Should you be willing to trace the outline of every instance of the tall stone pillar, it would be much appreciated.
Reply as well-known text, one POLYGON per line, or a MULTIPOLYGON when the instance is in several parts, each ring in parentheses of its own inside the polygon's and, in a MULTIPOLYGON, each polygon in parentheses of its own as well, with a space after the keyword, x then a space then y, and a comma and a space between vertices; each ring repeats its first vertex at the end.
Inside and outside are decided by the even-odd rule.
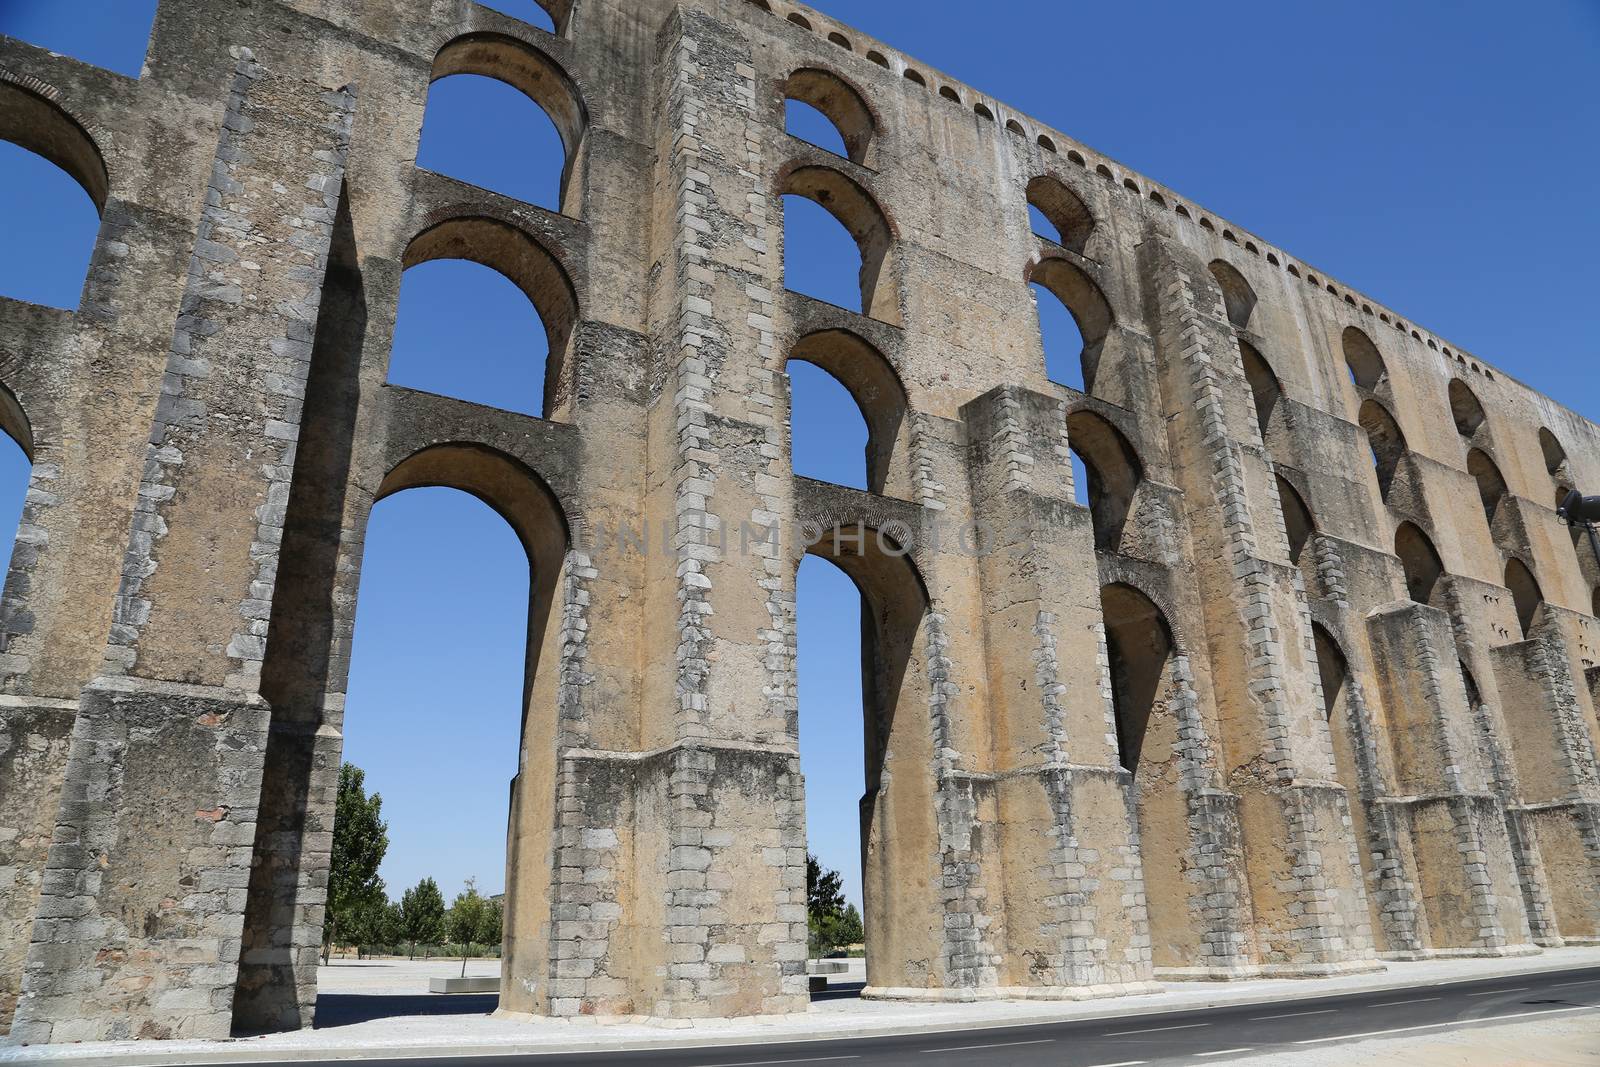
POLYGON ((1203 263, 1185 248, 1153 232, 1140 245, 1141 270, 1154 340, 1173 467, 1183 493, 1219 718, 1224 785, 1237 795, 1254 915, 1254 954, 1265 974, 1329 974, 1375 967, 1366 900, 1345 790, 1335 783, 1331 743, 1324 717, 1307 605, 1293 566, 1270 551, 1285 540, 1275 481, 1262 453, 1251 397, 1223 302, 1203 263))
POLYGON ((229 1035, 270 710, 258 690, 310 353, 354 106, 352 94, 263 68, 241 48, 154 424, 102 673, 83 690, 13 1032, 15 1039, 32 1042, 229 1035))
POLYGON ((1002 989, 1014 995, 1074 997, 1149 989, 1151 980, 1150 928, 1132 777, 1119 763, 1105 661, 1098 657, 1061 655, 1061 646, 1103 637, 1093 531, 1088 510, 1074 502, 1065 408, 1060 400, 1018 388, 1002 386, 966 406, 974 510, 982 519, 982 612, 987 621, 990 710, 996 736, 994 778, 1004 924, 1002 989))
MULTIPOLYGON (((658 386, 648 428, 650 464, 644 511, 667 542, 651 549, 645 624, 653 660, 644 680, 644 761, 639 782, 634 839, 638 881, 633 900, 640 1010, 663 1018, 803 1011, 810 1002, 804 970, 807 934, 803 797, 795 735, 793 566, 785 546, 762 538, 743 543, 743 528, 769 528, 792 509, 775 392, 782 361, 774 351, 774 297, 766 278, 779 276, 781 224, 773 212, 757 132, 755 72, 746 46, 703 12, 679 7, 658 35, 659 118, 654 241, 662 268, 652 298, 658 386)), ((556 1014, 582 1008, 557 995, 556 1014)))
POLYGON ((1448 617, 1437 609, 1407 601, 1372 613, 1367 627, 1380 686, 1394 768, 1393 796, 1379 800, 1406 828, 1406 845, 1398 857, 1408 883, 1416 885, 1422 909, 1416 940, 1433 954, 1506 955, 1533 950, 1504 821, 1488 769, 1483 766, 1461 675, 1455 664, 1455 645, 1448 617))
POLYGON ((1559 936, 1565 943, 1589 943, 1600 940, 1600 767, 1589 723, 1594 715, 1589 694, 1561 636, 1554 627, 1542 626, 1528 640, 1495 648, 1490 653, 1518 783, 1522 826, 1534 837, 1548 886, 1559 936))

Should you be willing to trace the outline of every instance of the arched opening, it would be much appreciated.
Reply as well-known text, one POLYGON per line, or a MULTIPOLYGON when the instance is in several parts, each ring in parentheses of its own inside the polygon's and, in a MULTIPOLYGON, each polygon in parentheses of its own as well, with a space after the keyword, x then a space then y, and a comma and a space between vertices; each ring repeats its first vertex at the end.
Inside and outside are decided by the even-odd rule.
POLYGON ((1541 619, 1544 600, 1538 583, 1529 568, 1519 559, 1511 556, 1506 563, 1504 584, 1512 595, 1523 638, 1530 636, 1534 628, 1541 619))
MULTIPOLYGON (((508 788, 517 774, 524 705, 529 638, 530 557, 510 525, 482 500, 457 489, 434 487, 399 492, 374 505, 365 534, 343 725, 343 759, 364 770, 368 791, 382 793, 390 843, 380 872, 392 901, 427 876, 435 879, 448 903, 471 877, 485 897, 507 891, 508 788), (424 765, 432 788, 421 785, 417 769, 424 765), (449 794, 449 804, 438 803, 441 789, 449 794)), ((477 961, 468 973, 499 975, 499 960, 477 961)), ((554 704, 534 712, 554 718, 554 704)), ((558 568, 559 558, 534 564, 558 568)))
POLYGON ((1273 414, 1282 396, 1281 386, 1278 378, 1270 366, 1253 345, 1241 339, 1239 343, 1244 373, 1251 391, 1259 429, 1264 443, 1269 443, 1269 428, 1273 414))
POLYGON ((1600 618, 1600 585, 1597 585, 1593 591, 1591 601, 1591 617, 1600 618))
POLYGON ((1484 451, 1475 448, 1468 451, 1467 468, 1476 483, 1485 515, 1492 533, 1500 506, 1507 494, 1507 486, 1497 466, 1484 451))
POLYGON ((803 68, 791 74, 785 84, 786 128, 790 134, 859 163, 865 163, 874 130, 873 116, 859 93, 839 76, 828 71, 815 68, 803 68))
MULTIPOLYGON (((1361 730, 1354 713, 1354 685, 1347 660, 1338 642, 1322 624, 1313 621, 1312 632, 1323 704, 1334 760, 1335 779, 1345 790, 1363 878, 1371 879, 1373 864, 1373 849, 1369 846, 1367 813, 1362 787, 1361 730)), ((1369 898, 1373 934, 1381 946, 1386 935, 1378 902, 1375 898, 1369 898)))
POLYGON ((109 179, 97 147, 84 130, 55 104, 8 81, 0 81, 0 196, 6 204, 6 245, 14 252, 0 258, 0 296, 69 310, 78 308, 108 191, 109 179))
POLYGON ((1346 327, 1342 337, 1342 347, 1347 369, 1352 381, 1361 389, 1376 390, 1386 378, 1386 366, 1376 347, 1368 336, 1356 327, 1346 327))
POLYGON ((1315 519, 1301 494, 1281 475, 1275 475, 1287 543, 1289 562, 1300 570, 1307 593, 1320 596, 1321 588, 1314 552, 1310 551, 1316 531, 1315 519))
POLYGON ((795 474, 818 480, 864 489, 868 486, 865 458, 869 436, 866 424, 849 393, 838 380, 814 364, 792 359, 788 363, 792 466, 795 474))
POLYGON ((787 21, 805 30, 811 31, 812 27, 809 21, 804 16, 797 12, 792 12, 787 17, 787 21))
POLYGON ((1119 763, 1132 777, 1143 859, 1153 961, 1156 967, 1188 966, 1194 949, 1188 921, 1192 888, 1183 868, 1191 837, 1182 783, 1181 723, 1178 707, 1182 685, 1175 670, 1177 655, 1173 633, 1163 613, 1142 591, 1123 583, 1111 583, 1101 588, 1101 603, 1119 763))
POLYGON ((561 33, 570 14, 572 0, 487 0, 482 0, 486 6, 512 16, 553 35, 561 33))
POLYGON ((418 265, 402 273, 399 303, 387 380, 392 384, 531 415, 542 416, 548 351, 546 334, 536 309, 510 279, 491 268, 465 260, 439 260, 418 265))
POLYGON ((835 31, 830 31, 827 36, 828 41, 848 51, 853 51, 853 47, 847 38, 842 34, 835 31))
POLYGON ((1395 537, 1395 552, 1401 563, 1409 598, 1418 604, 1434 604, 1434 600, 1439 591, 1439 580, 1445 572, 1440 558, 1432 542, 1422 530, 1412 522, 1402 522, 1397 529, 1395 537))
POLYGON ((13 535, 6 548, 5 597, 0 603, 0 634, 11 634, 11 622, 19 609, 26 611, 25 604, 12 599, 25 597, 31 569, 31 559, 17 560, 16 543, 28 494, 34 445, 31 428, 19 403, 9 390, 0 385, 0 445, 0 537, 7 530, 13 535), (24 563, 24 569, 13 578, 10 572, 11 566, 24 563))
POLYGON ((961 100, 959 93, 950 86, 942 86, 939 90, 939 95, 943 98, 959 104, 961 100))
POLYGON ((1069 188, 1059 180, 1046 176, 1037 176, 1030 181, 1026 192, 1033 232, 1077 253, 1083 252, 1095 225, 1094 218, 1082 200, 1069 188))
POLYGON ((1102 350, 1113 321, 1111 309, 1100 289, 1091 278, 1075 265, 1059 258, 1045 258, 1033 268, 1028 279, 1034 290, 1046 360, 1046 372, 1049 379, 1092 393, 1102 350), (1039 299, 1040 288, 1048 292, 1070 315, 1072 330, 1065 329, 1066 320, 1048 307, 1050 302, 1039 299), (1079 342, 1074 353, 1073 340, 1079 342))
POLYGON ((873 347, 853 333, 831 329, 807 335, 798 341, 789 358, 791 451, 795 474, 897 496, 905 473, 896 469, 896 458, 904 454, 906 398, 903 386, 885 358, 873 347))
POLYGON ((1542 426, 1538 433, 1539 444, 1546 470, 1554 478, 1566 477, 1568 461, 1565 450, 1553 433, 1542 426))
POLYGON ((919 72, 909 67, 904 70, 903 75, 904 79, 920 86, 926 87, 926 80, 919 72))
POLYGON ((1069 415, 1067 420, 1069 444, 1074 455, 1081 462, 1085 496, 1091 513, 1097 551, 1120 552, 1123 544, 1124 532, 1142 476, 1142 465, 1132 446, 1118 430, 1098 414, 1080 410, 1069 415))
POLYGON ((1243 331, 1247 328, 1257 300, 1253 289, 1237 269, 1221 259, 1210 262, 1209 270, 1221 291, 1227 316, 1237 331, 1243 331))
POLYGON ((413 239, 403 259, 402 300, 397 319, 395 352, 400 363, 391 365, 390 381, 552 419, 564 414, 573 397, 569 345, 577 316, 576 296, 563 269, 548 252, 520 229, 491 218, 465 217, 442 221, 413 239), (468 261, 499 274, 520 290, 544 328, 543 365, 534 322, 518 309, 505 287, 462 263, 450 263, 412 275, 412 268, 442 260, 468 261), (467 348, 462 331, 490 346, 487 351, 467 348), (415 314, 404 303, 408 295, 423 301, 415 314), (483 315, 475 321, 462 313, 463 306, 483 315))
POLYGON ((787 176, 779 191, 784 196, 785 286, 889 323, 899 323, 899 302, 893 278, 893 236, 889 223, 870 194, 843 174, 830 168, 810 166, 797 169, 787 176), (840 243, 821 237, 814 248, 811 244, 814 234, 832 232, 815 224, 821 220, 798 200, 803 199, 818 205, 849 234, 859 258, 858 287, 851 301, 842 279, 848 274, 838 268, 840 243))
MULTIPOLYGON (((504 910, 504 986, 500 1007, 531 1011, 528 977, 549 964, 539 928, 548 925, 554 791, 539 787, 554 778, 561 625, 556 604, 563 582, 569 528, 560 505, 536 473, 502 453, 476 445, 442 444, 418 451, 396 465, 376 488, 376 517, 363 532, 365 579, 356 601, 350 579, 306 572, 297 560, 286 560, 268 628, 260 691, 272 707, 272 728, 263 772, 261 812, 247 895, 240 970, 234 1000, 234 1025, 243 1032, 309 1024, 315 978, 305 964, 324 933, 310 902, 327 873, 326 845, 317 842, 332 827, 334 798, 317 769, 336 759, 347 736, 346 757, 366 767, 370 783, 384 792, 393 832, 401 829, 399 792, 383 785, 399 780, 429 804, 445 782, 453 796, 472 795, 482 781, 488 810, 510 811, 510 824, 481 819, 482 832, 460 826, 461 806, 439 809, 456 821, 413 855, 448 854, 448 833, 483 850, 473 866, 491 867, 499 855, 503 868, 430 872, 442 883, 476 873, 487 889, 509 872, 504 910), (417 755, 385 748, 407 738, 427 737, 430 770, 455 757, 458 774, 415 791, 417 755), (392 723, 408 714, 424 722, 417 730, 371 729, 370 722, 392 723), (345 677, 345 642, 353 624, 353 671, 345 677), (498 758, 511 784, 508 807, 505 778, 483 771, 498 758), (475 735, 486 729, 496 734, 487 744, 475 735)), ((390 894, 398 896, 419 869, 389 876, 390 894)), ((291 528, 319 520, 296 513, 299 497, 289 502, 291 528)), ((405 815, 405 828, 430 825, 432 815, 405 815)))
POLYGON ((450 41, 436 55, 418 155, 419 165, 520 200, 574 215, 582 213, 577 189, 570 180, 586 122, 584 108, 570 79, 547 57, 522 42, 497 34, 472 34, 450 41))
POLYGON ((937 951, 944 934, 938 858, 921 844, 937 833, 928 797, 935 740, 926 716, 932 693, 923 654, 928 618, 926 591, 915 568, 891 536, 869 527, 852 526, 828 532, 806 552, 834 564, 824 568, 803 560, 798 578, 797 619, 799 702, 796 729, 806 781, 808 847, 846 874, 854 867, 847 850, 858 841, 868 984, 875 987, 906 987, 924 966, 928 951, 937 951), (861 707, 861 734, 853 736, 853 707, 861 707), (849 755, 860 749, 863 763, 854 765, 849 755), (854 637, 847 623, 858 616, 854 637), (849 580, 840 582, 833 566, 849 580))
POLYGON ((1483 407, 1471 389, 1459 379, 1451 379, 1448 388, 1448 396, 1452 417, 1458 432, 1463 438, 1470 438, 1484 422, 1486 417, 1483 407))
POLYGON ((1367 437, 1382 499, 1387 501, 1395 477, 1407 450, 1405 438, 1398 425, 1384 406, 1370 399, 1361 404, 1359 422, 1367 437))

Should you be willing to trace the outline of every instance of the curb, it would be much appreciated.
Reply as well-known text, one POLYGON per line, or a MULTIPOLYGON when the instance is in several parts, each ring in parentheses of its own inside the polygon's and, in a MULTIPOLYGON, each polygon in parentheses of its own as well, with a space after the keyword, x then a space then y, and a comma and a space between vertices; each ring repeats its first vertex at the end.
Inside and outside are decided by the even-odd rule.
POLYGON ((1091 1020, 1154 1016, 1177 1012, 1284 1002, 1336 996, 1456 985, 1492 979, 1587 968, 1600 965, 1600 959, 1578 961, 1535 957, 1506 957, 1506 964, 1477 974, 1432 981, 1413 977, 1361 984, 1358 988, 1309 989, 1294 979, 1277 980, 1285 987, 1226 996, 1227 983, 1218 982, 1218 995, 1171 1006, 1149 995, 1106 999, 1105 1010, 1083 1014, 1052 1011, 1041 1001, 1039 1013, 989 1021, 954 1020, 944 1025, 925 1019, 862 1024, 820 1033, 790 1029, 775 1021, 771 1034, 757 1030, 723 1034, 685 1029, 663 1029, 659 1038, 627 1037, 606 1041, 604 1024, 591 1024, 586 1040, 549 1040, 463 1045, 446 1038, 431 1039, 428 1043, 310 1045, 299 1047, 251 1047, 251 1037, 204 1043, 206 1047, 149 1048, 96 1051, 90 1046, 19 1046, 0 1043, 0 1064, 62 1063, 80 1067, 170 1067, 223 1063, 290 1064, 378 1059, 533 1057, 564 1054, 643 1052, 657 1049, 720 1048, 760 1045, 766 1046, 926 1034, 972 1032, 1091 1020))

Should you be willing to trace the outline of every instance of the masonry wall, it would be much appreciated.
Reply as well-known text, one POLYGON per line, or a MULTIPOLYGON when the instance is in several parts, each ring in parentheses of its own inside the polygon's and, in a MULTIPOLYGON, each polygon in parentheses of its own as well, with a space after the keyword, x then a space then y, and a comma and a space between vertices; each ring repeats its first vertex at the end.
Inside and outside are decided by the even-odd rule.
POLYGON ((844 568, 864 596, 863 813, 869 996, 954 1000, 1135 994, 1157 979, 1342 973, 1435 954, 1509 954, 1600 936, 1600 724, 1594 705, 1597 564, 1554 514, 1559 491, 1600 484, 1600 427, 1116 162, 806 8, 732 0, 551 0, 556 35, 463 0, 349 5, 300 0, 162 0, 142 77, 127 79, 0 37, 0 133, 66 168, 102 207, 102 231, 76 313, 0 301, 0 422, 34 458, 32 484, 0 605, 0 1013, 22 1041, 204 1036, 311 1025, 363 531, 375 501, 417 485, 452 485, 488 500, 524 540, 533 570, 523 738, 509 824, 504 1013, 720 1017, 805 1010, 805 825, 795 681, 795 566, 808 551, 844 568), (542 419, 386 384, 401 272, 435 258, 471 258, 505 273, 539 308, 551 345, 542 419), (568 150, 561 211, 537 208, 419 169, 414 161, 430 80, 458 72, 503 78, 549 111, 568 150), (792 476, 787 361, 820 365, 851 389, 869 424, 869 491, 792 476), (782 195, 823 203, 861 245, 862 314, 784 290, 782 195), (1048 380, 1030 280, 1061 297, 1085 334, 1084 393, 1048 380), (784 96, 812 102, 841 126, 851 159, 785 134, 784 96), (1030 233, 1030 201, 1058 225, 1060 242, 1030 233), (1087 463, 1089 507, 1076 503, 1071 454, 1087 463))

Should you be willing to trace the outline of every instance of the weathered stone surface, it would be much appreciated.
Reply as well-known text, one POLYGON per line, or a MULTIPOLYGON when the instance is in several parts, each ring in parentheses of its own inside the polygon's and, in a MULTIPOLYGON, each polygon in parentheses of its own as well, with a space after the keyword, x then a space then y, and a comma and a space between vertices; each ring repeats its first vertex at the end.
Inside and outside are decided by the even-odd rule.
POLYGON ((939 999, 1108 996, 1143 990, 1154 978, 1334 974, 1437 953, 1505 954, 1600 936, 1600 624, 1594 617, 1600 566, 1554 515, 1559 490, 1600 485, 1600 427, 1074 140, 788 0, 549 0, 555 35, 464 0, 331 4, 297 0, 162 0, 143 77, 130 80, 0 37, 0 133, 67 168, 102 208, 103 227, 75 314, 0 300, 0 425, 30 451, 34 471, 0 606, 0 1015, 22 1041, 218 1035, 311 1025, 363 531, 376 500, 414 486, 451 485, 489 501, 526 543, 533 573, 521 763, 511 790, 503 1008, 507 1014, 717 1016, 802 1011, 807 1004, 804 809, 795 671, 795 566, 808 551, 845 569, 865 599, 863 853, 870 996, 939 999), (386 384, 402 270, 460 256, 501 270, 539 307, 550 348, 541 419, 386 384), (415 167, 429 81, 459 72, 505 79, 548 110, 567 148, 560 211, 540 209, 415 167), (865 491, 792 476, 787 361, 817 364, 848 386, 869 426, 865 491), (782 196, 821 202, 859 242, 863 314, 784 290, 782 196), (1047 378, 1030 281, 1064 300, 1085 335, 1082 393, 1047 378), (848 159, 786 134, 784 97, 813 103, 840 126, 848 159), (1030 233, 1030 202, 1057 227, 1059 241, 1030 233))

